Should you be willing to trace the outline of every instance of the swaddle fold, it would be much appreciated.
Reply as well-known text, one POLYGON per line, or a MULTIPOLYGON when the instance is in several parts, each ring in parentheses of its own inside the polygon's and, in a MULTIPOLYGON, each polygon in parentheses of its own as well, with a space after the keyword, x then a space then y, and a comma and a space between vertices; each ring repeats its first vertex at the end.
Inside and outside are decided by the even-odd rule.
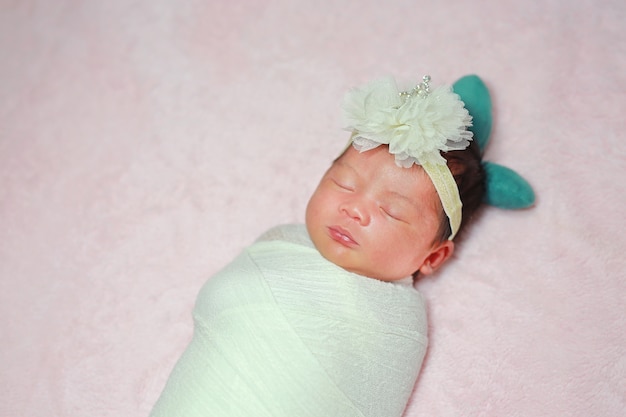
MULTIPOLYGON (((175 367, 160 398, 152 412, 152 417, 167 416, 230 416, 342 416, 400 416, 408 400, 424 357, 427 341, 424 303, 419 293, 410 286, 382 282, 350 273, 327 261, 304 239, 299 242, 280 240, 258 242, 248 248, 222 271, 206 282, 199 295, 194 310, 195 325, 193 339, 175 367)), ((296 231, 306 237, 305 229, 297 226, 296 231)))

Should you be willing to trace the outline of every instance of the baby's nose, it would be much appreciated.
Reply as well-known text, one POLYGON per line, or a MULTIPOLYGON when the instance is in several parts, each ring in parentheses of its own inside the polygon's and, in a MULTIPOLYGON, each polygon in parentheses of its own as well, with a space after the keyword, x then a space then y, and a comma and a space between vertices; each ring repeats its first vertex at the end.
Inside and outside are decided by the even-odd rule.
POLYGON ((363 226, 369 224, 370 218, 369 211, 367 208, 365 203, 358 199, 353 199, 344 202, 340 206, 340 211, 363 226))

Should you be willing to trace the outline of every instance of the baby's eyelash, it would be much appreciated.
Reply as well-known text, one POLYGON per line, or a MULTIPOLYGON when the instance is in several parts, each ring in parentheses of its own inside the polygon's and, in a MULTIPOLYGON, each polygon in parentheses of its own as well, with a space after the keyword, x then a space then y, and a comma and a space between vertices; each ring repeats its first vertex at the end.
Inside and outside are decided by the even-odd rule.
POLYGON ((338 187, 347 191, 352 191, 354 190, 353 187, 350 186, 343 183, 336 181, 338 180, 333 180, 333 181, 338 187))
POLYGON ((403 221, 402 219, 395 214, 393 214, 390 210, 386 209, 383 207, 381 207, 381 210, 388 216, 394 219, 399 221, 403 221))

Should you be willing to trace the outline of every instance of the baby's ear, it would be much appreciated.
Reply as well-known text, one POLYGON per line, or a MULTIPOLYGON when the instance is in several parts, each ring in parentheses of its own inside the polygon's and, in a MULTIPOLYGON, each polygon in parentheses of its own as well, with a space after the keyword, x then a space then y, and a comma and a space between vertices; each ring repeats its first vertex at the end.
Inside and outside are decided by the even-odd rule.
POLYGON ((426 258, 423 263, 419 270, 420 273, 426 275, 432 274, 435 271, 442 265, 450 258, 454 251, 454 242, 450 240, 446 240, 435 247, 426 258))

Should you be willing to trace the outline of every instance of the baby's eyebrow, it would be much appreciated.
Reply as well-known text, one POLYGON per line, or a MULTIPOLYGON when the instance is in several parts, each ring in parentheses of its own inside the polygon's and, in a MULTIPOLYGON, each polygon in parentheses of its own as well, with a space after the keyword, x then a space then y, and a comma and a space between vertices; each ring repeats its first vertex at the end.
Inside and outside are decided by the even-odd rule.
POLYGON ((340 175, 347 175, 352 178, 360 178, 361 176, 358 170, 353 166, 347 163, 340 160, 335 162, 331 168, 332 169, 333 168, 339 170, 338 172, 343 173, 340 175))
POLYGON ((351 170, 355 172, 353 173, 358 173, 357 169, 351 165, 341 159, 337 161, 336 160, 335 165, 338 166, 345 167, 350 169, 351 170))

